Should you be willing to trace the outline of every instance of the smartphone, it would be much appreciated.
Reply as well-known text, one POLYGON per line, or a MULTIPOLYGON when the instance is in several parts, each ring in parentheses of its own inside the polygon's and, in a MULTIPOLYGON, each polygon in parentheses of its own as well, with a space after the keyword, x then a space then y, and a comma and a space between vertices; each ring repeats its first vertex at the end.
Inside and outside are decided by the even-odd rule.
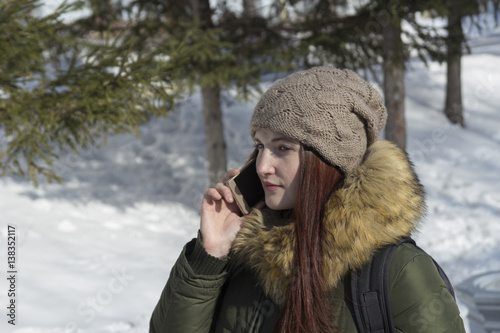
POLYGON ((265 193, 256 170, 256 160, 252 159, 245 165, 241 168, 240 173, 229 180, 226 184, 230 189, 237 204, 244 215, 249 214, 252 208, 258 203, 264 199, 265 193))

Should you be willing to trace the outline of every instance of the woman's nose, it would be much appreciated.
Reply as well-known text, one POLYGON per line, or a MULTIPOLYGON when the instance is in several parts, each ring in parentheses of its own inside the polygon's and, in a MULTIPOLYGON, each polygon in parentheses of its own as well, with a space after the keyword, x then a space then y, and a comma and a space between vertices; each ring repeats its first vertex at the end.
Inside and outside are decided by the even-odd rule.
POLYGON ((274 171, 274 167, 272 161, 272 157, 270 153, 265 149, 261 151, 257 157, 256 165, 257 173, 261 176, 272 174, 274 171))

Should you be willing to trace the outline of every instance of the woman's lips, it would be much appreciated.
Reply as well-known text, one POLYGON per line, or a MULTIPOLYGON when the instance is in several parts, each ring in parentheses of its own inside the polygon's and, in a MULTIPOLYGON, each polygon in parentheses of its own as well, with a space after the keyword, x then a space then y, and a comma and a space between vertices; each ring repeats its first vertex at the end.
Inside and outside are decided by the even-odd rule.
POLYGON ((263 182, 263 186, 265 190, 272 191, 276 190, 280 188, 281 188, 281 186, 268 182, 263 182))

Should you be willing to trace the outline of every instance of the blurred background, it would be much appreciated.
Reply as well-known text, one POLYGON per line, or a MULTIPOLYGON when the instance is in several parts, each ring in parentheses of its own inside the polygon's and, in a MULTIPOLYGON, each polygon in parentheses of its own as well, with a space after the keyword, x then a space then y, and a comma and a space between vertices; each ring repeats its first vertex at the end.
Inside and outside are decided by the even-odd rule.
MULTIPOLYGON (((356 71, 382 93, 389 113, 387 127, 380 135, 406 149, 427 192, 428 213, 415 240, 442 265, 455 286, 476 274, 500 270, 500 28, 497 21, 500 0, 357 1, 341 0, 184 0, 88 0, 76 1, 0 0, 0 269, 8 276, 7 241, 13 226, 16 234, 16 326, 8 324, 9 280, 0 278, 1 332, 147 332, 150 316, 175 261, 185 243, 197 234, 202 193, 230 168, 241 166, 253 149, 248 124, 259 95, 276 80, 292 72, 325 64, 356 71)), ((458 303, 467 326, 469 309, 458 293, 458 303)))

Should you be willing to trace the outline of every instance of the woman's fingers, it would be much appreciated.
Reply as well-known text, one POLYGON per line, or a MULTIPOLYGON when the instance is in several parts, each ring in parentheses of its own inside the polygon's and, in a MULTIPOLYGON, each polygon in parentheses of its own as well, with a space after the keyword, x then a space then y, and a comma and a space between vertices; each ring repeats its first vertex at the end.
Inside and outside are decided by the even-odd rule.
MULTIPOLYGON (((225 183, 239 173, 239 169, 229 169, 226 173, 222 178, 220 183, 216 184, 215 188, 209 188, 205 191, 204 196, 207 202, 218 201, 224 199, 228 203, 233 203, 234 199, 231 191, 225 183)), ((231 204, 232 209, 233 208, 231 204)), ((238 209, 235 210, 238 211, 238 209)))
POLYGON ((222 196, 226 201, 226 202, 231 203, 233 202, 233 199, 231 191, 227 186, 222 183, 217 183, 215 188, 222 196))
POLYGON ((230 204, 223 200, 219 192, 216 189, 212 188, 205 191, 205 197, 202 203, 201 210, 200 230, 202 235, 202 243, 205 249, 210 255, 221 258, 228 255, 232 243, 241 226, 241 220, 237 213, 230 207, 235 204, 230 204))
MULTIPOLYGON (((229 180, 239 173, 239 169, 231 169, 226 172, 226 174, 222 177, 221 182, 220 182, 216 184, 215 188, 219 193, 220 195, 226 202, 231 203, 234 201, 233 198, 231 191, 227 185, 226 184, 228 180, 229 180)), ((219 200, 221 199, 216 199, 219 200)))
POLYGON ((239 174, 239 169, 231 169, 226 172, 226 174, 222 177, 221 182, 224 184, 226 184, 226 182, 238 174, 239 174))
POLYGON ((214 201, 221 200, 222 198, 221 193, 214 188, 209 188, 205 191, 204 196, 207 200, 214 201))

